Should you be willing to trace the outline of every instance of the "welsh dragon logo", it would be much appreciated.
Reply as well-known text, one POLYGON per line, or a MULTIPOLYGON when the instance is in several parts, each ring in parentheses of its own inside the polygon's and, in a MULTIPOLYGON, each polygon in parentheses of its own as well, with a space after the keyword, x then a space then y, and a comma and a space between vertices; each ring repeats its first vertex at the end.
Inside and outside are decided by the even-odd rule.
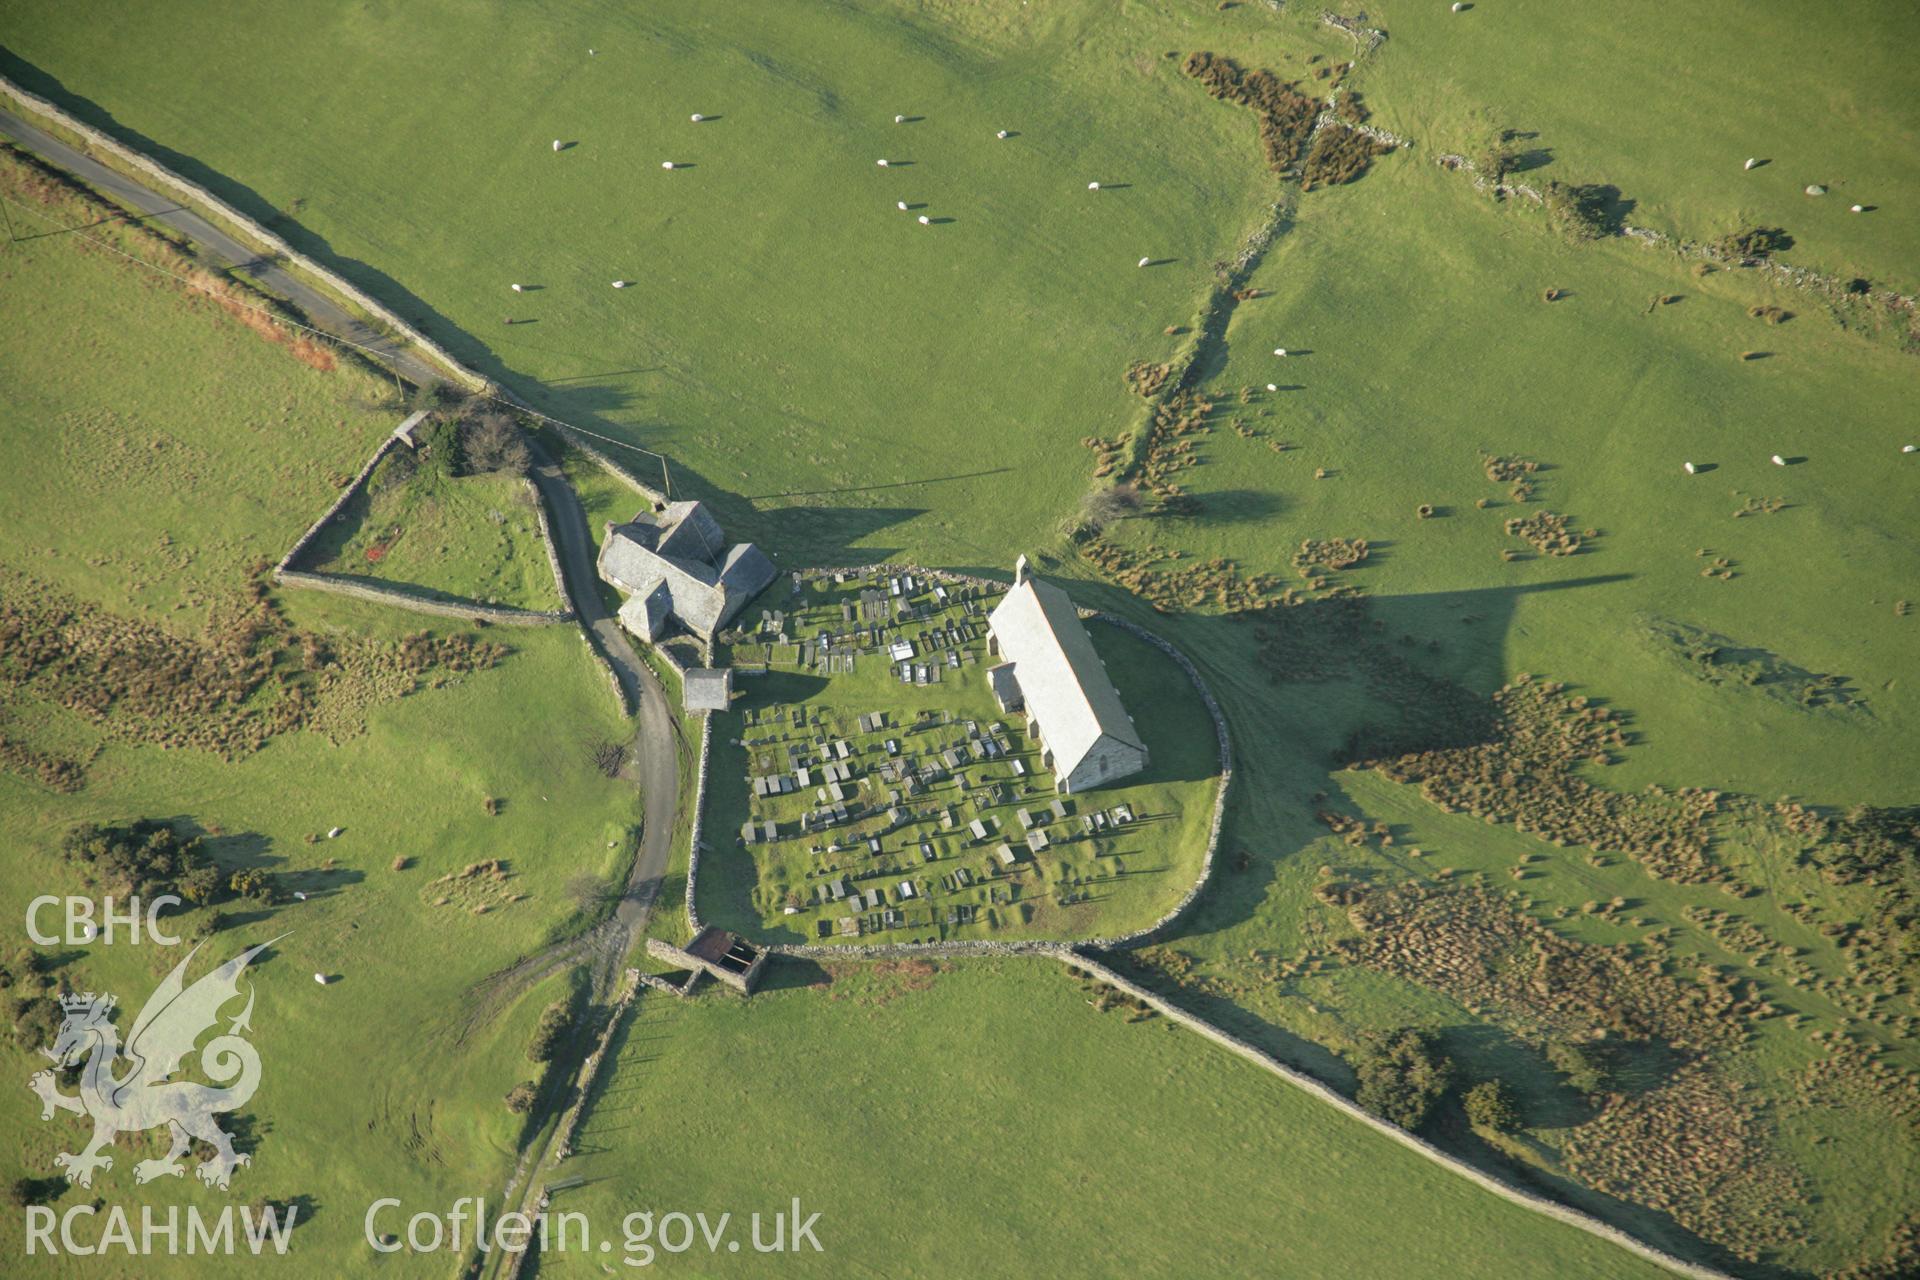
POLYGON ((33 1074, 28 1087, 43 1101, 42 1120, 52 1119, 58 1110, 88 1115, 94 1122, 93 1137, 81 1154, 59 1153, 53 1160, 75 1186, 90 1187, 96 1170, 110 1170, 114 1161, 108 1151, 118 1134, 168 1126, 172 1148, 161 1158, 140 1161, 134 1169, 136 1183, 185 1173, 181 1159, 195 1139, 214 1147, 216 1155, 197 1164, 196 1175, 209 1186, 227 1189, 235 1167, 251 1163, 248 1155, 235 1152, 230 1136, 217 1125, 215 1115, 239 1109, 255 1094, 260 1078, 260 1058, 242 1033, 249 1030, 254 997, 249 986, 245 1008, 197 1053, 200 1072, 213 1081, 233 1081, 221 1088, 171 1078, 204 1032, 219 1022, 221 1009, 240 995, 239 979, 253 959, 277 938, 247 950, 189 986, 183 978, 198 946, 157 987, 135 1020, 123 1047, 110 1017, 116 1001, 111 994, 68 995, 61 1000, 66 1015, 52 1048, 40 1050, 64 1071, 82 1062, 78 1096, 59 1093, 53 1069, 33 1074))

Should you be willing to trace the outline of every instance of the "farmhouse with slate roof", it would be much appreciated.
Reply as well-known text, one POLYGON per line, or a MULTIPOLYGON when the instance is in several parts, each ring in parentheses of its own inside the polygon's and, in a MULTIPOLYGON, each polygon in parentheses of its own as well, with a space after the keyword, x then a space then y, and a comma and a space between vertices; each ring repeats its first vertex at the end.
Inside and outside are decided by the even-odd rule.
POLYGON ((1145 769, 1149 753, 1124 707, 1069 597, 1059 588, 1032 578, 1024 555, 1017 561, 1014 584, 989 616, 989 652, 1003 660, 987 672, 989 684, 1004 711, 1025 711, 1030 731, 1042 744, 1046 763, 1056 775, 1058 791, 1073 793, 1103 786, 1145 769))
POLYGON ((776 573, 770 560, 752 543, 727 546, 720 525, 699 501, 672 502, 659 512, 642 512, 625 524, 609 525, 598 561, 599 575, 629 597, 618 613, 625 628, 649 643, 659 640, 675 620, 702 640, 709 640, 749 600, 771 583, 776 573))

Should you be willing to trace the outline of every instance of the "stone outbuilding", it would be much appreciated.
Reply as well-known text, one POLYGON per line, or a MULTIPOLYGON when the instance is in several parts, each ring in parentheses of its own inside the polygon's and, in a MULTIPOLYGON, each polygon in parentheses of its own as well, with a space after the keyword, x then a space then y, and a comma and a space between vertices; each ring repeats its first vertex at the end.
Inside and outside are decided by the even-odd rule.
POLYGON ((710 640, 745 604, 773 581, 776 572, 770 560, 752 543, 727 546, 721 526, 699 501, 672 502, 658 512, 642 512, 625 524, 609 524, 598 561, 599 576, 629 597, 618 612, 621 623, 633 634, 651 643, 662 639, 675 622, 702 640, 710 640))
POLYGON ((697 973, 704 973, 744 994, 751 993, 768 958, 767 953, 733 933, 714 926, 706 926, 684 947, 678 947, 657 938, 648 938, 648 953, 667 962, 681 965, 697 973))
POLYGON ((1147 768, 1150 755, 1065 591, 1033 577, 1024 556, 1017 561, 1014 584, 989 615, 989 653, 1003 660, 987 672, 989 685, 1004 712, 1026 714, 1030 733, 1042 744, 1044 762, 1054 772, 1058 791, 1072 793, 1110 784, 1147 768))
POLYGON ((683 679, 683 706, 685 711, 726 711, 729 705, 731 690, 731 669, 694 668, 687 671, 683 679))

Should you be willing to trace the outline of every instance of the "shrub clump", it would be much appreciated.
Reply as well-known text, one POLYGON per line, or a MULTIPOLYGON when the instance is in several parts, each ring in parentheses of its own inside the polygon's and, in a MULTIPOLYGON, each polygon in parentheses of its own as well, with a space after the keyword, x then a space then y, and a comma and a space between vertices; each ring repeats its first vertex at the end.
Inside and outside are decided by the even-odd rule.
POLYGON ((571 1022, 570 1002, 561 999, 550 1005, 542 1012, 527 1050, 528 1060, 537 1063, 545 1063, 553 1058, 571 1022))
POLYGON ((1446 1089, 1453 1070, 1451 1061, 1440 1053, 1436 1040, 1428 1033, 1411 1027, 1366 1037, 1351 1062, 1360 1083, 1355 1100, 1370 1111, 1409 1131, 1416 1130, 1427 1118, 1446 1089))
POLYGON ((1314 138, 1308 153, 1303 174, 1303 190, 1311 190, 1318 186, 1338 185, 1351 182, 1364 175, 1373 158, 1393 150, 1392 146, 1358 129, 1332 124, 1320 130, 1314 138))
POLYGON ((1495 1079, 1480 1082, 1466 1091, 1463 1098, 1464 1110, 1470 1124, 1475 1127, 1502 1133, 1512 1132, 1520 1127, 1520 1119, 1512 1091, 1503 1081, 1495 1079))
POLYGON ((1299 91, 1297 82, 1283 82, 1268 70, 1245 70, 1232 59, 1202 51, 1190 54, 1182 65, 1183 73, 1199 81, 1212 97, 1251 108, 1258 117, 1261 144, 1271 169, 1279 175, 1291 171, 1309 141, 1320 103, 1299 91))
POLYGON ((1794 239, 1780 227, 1755 227, 1721 236, 1710 247, 1722 257, 1744 260, 1757 260, 1767 258, 1774 253, 1792 249, 1794 239))
POLYGON ((1617 188, 1602 184, 1571 184, 1549 181, 1542 193, 1542 201, 1550 220, 1561 233, 1572 239, 1581 241, 1620 234, 1622 225, 1617 188))

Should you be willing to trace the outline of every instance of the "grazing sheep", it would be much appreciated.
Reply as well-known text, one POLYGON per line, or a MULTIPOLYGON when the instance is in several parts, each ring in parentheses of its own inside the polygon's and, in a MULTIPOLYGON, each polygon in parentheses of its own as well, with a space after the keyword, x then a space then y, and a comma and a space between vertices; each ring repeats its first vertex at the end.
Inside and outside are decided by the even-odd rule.
POLYGON ((905 123, 906 117, 900 114, 896 114, 894 118, 894 123, 899 124, 905 123))
POLYGON ((705 120, 704 114, 696 112, 690 116, 690 121, 697 124, 705 120))
POLYGON ((1865 212, 1865 205, 1855 203, 1850 207, 1850 211, 1857 214, 1865 212))
POLYGON ((1750 157, 1745 162, 1743 168, 1749 171, 1757 167, 1761 161, 1756 157, 1750 157))
POLYGON ((1268 383, 1266 386, 1266 390, 1270 392, 1278 392, 1278 385, 1274 383, 1268 383))
POLYGON ((1823 184, 1810 184, 1804 190, 1806 195, 1815 197, 1826 195, 1827 189, 1823 184))
POLYGON ((1913 444, 1907 444, 1902 447, 1903 454, 1911 454, 1920 451, 1920 447, 1913 444))
POLYGON ((676 167, 675 162, 669 161, 663 161, 661 167, 665 170, 672 170, 676 167))
POLYGON ((876 161, 877 167, 888 167, 889 163, 887 159, 882 158, 876 161))
POLYGON ((931 219, 925 215, 920 215, 917 220, 922 225, 931 225, 931 219))
POLYGON ((1683 468, 1686 474, 1691 475, 1696 474, 1696 467, 1692 462, 1688 461, 1683 463, 1683 468))
POLYGON ((1147 267, 1150 263, 1151 259, 1148 257, 1142 257, 1139 261, 1137 265, 1142 268, 1147 267))
POLYGON ((1464 11, 1466 5, 1459 0, 1456 0, 1451 6, 1451 12, 1458 13, 1464 11))
POLYGON ((1286 357, 1288 354, 1288 350, 1283 347, 1277 347, 1274 351, 1274 355, 1280 357, 1286 357))
POLYGON ((627 288, 630 282, 620 279, 612 282, 611 287, 615 289, 622 289, 627 288))
POLYGON ((509 288, 516 293, 520 293, 524 291, 523 286, 519 283, 512 283, 509 288))
POLYGON ((1097 191, 1101 189, 1101 184, 1097 181, 1089 182, 1087 189, 1091 191, 1097 191))
POLYGON ((1786 461, 1782 455, 1774 454, 1771 458, 1772 463, 1777 466, 1783 466, 1787 465, 1786 461))
POLYGON ((908 204, 904 201, 898 201, 896 204, 897 209, 901 211, 908 211, 908 204))
POLYGON ((313 976, 315 982, 321 985, 329 985, 332 979, 327 974, 316 972, 313 976))
POLYGON ((1002 129, 997 131, 996 136, 998 139, 1005 140, 1010 136, 1009 131, 1004 129, 1002 129))
POLYGON ((562 140, 556 139, 552 141, 552 150, 557 153, 562 150, 563 146, 562 140))

